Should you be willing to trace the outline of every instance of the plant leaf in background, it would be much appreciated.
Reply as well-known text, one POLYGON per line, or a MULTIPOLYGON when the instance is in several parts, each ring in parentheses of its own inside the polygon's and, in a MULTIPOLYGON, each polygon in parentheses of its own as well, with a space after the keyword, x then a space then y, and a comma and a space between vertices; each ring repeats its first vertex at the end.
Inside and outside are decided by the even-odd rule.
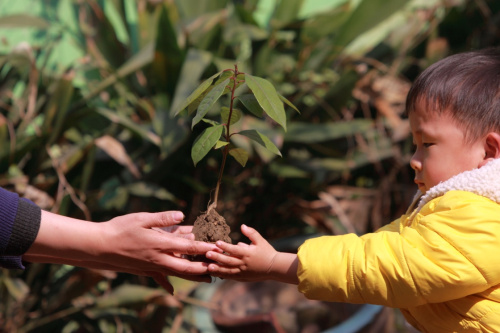
POLYGON ((188 106, 192 103, 204 92, 211 86, 214 79, 222 73, 223 72, 218 72, 207 79, 200 84, 186 99, 182 101, 175 104, 174 107, 172 114, 176 116, 188 106), (179 104, 179 106, 176 105, 179 104))
POLYGON ((215 74, 203 82, 198 88, 193 91, 194 87, 197 87, 200 79, 207 66, 212 62, 212 55, 208 52, 191 48, 188 52, 182 67, 179 80, 177 84, 174 97, 171 104, 171 108, 172 110, 171 115, 176 116, 179 112, 183 110, 201 95, 212 83, 215 77, 221 74, 221 72, 215 74))
POLYGON ((107 135, 99 138, 95 140, 96 146, 103 150, 109 155, 117 162, 122 165, 126 166, 132 175, 137 179, 141 178, 140 172, 130 157, 121 143, 113 137, 107 135))
POLYGON ((359 3, 350 16, 340 29, 335 41, 337 47, 344 47, 349 43, 359 36, 373 28, 378 24, 382 22, 409 3, 411 0, 364 0, 359 3))

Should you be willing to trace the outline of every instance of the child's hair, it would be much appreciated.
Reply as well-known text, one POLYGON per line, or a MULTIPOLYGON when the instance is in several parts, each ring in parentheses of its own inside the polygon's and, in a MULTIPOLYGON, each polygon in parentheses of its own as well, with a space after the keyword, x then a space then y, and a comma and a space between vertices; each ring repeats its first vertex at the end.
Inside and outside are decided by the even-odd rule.
POLYGON ((439 113, 448 112, 457 123, 464 130, 466 142, 472 142, 491 132, 500 132, 500 48, 488 48, 482 50, 460 53, 445 58, 432 65, 422 72, 413 84, 408 94, 406 104, 406 114, 414 112, 417 104, 422 102, 427 112, 435 112, 439 113))

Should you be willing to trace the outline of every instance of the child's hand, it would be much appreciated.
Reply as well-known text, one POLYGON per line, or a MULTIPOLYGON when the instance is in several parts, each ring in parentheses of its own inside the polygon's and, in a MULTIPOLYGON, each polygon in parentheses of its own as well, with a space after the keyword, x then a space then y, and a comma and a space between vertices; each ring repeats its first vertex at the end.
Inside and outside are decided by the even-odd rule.
POLYGON ((256 230, 245 225, 241 225, 241 232, 250 239, 251 243, 250 245, 241 242, 236 245, 234 245, 219 241, 215 244, 227 254, 223 254, 212 251, 207 252, 206 257, 217 262, 209 265, 208 269, 211 275, 218 277, 231 279, 241 281, 259 281, 272 278, 271 276, 273 265, 278 253, 256 230))

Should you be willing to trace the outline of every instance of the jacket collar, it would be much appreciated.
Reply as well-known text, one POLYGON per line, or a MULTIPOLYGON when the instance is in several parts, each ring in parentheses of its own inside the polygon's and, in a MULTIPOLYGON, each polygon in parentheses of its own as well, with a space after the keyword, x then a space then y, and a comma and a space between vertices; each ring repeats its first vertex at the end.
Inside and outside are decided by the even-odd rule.
MULTIPOLYGON (((454 190, 468 191, 487 198, 500 204, 500 159, 496 159, 479 168, 463 172, 433 187, 423 195, 420 191, 415 195, 414 202, 415 204, 420 198, 416 211, 418 211, 427 203, 437 197, 444 195, 446 192, 454 190)), ((414 204, 410 205, 414 207, 414 204)))

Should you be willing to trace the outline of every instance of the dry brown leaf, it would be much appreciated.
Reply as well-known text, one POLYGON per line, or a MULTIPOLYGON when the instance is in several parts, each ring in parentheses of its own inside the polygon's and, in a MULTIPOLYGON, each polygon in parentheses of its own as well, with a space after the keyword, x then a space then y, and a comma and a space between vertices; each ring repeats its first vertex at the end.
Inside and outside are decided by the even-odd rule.
POLYGON ((127 153, 122 143, 117 140, 109 135, 105 135, 95 140, 95 144, 104 151, 117 162, 122 165, 128 168, 128 169, 133 176, 139 179, 141 175, 139 170, 130 157, 127 153))

